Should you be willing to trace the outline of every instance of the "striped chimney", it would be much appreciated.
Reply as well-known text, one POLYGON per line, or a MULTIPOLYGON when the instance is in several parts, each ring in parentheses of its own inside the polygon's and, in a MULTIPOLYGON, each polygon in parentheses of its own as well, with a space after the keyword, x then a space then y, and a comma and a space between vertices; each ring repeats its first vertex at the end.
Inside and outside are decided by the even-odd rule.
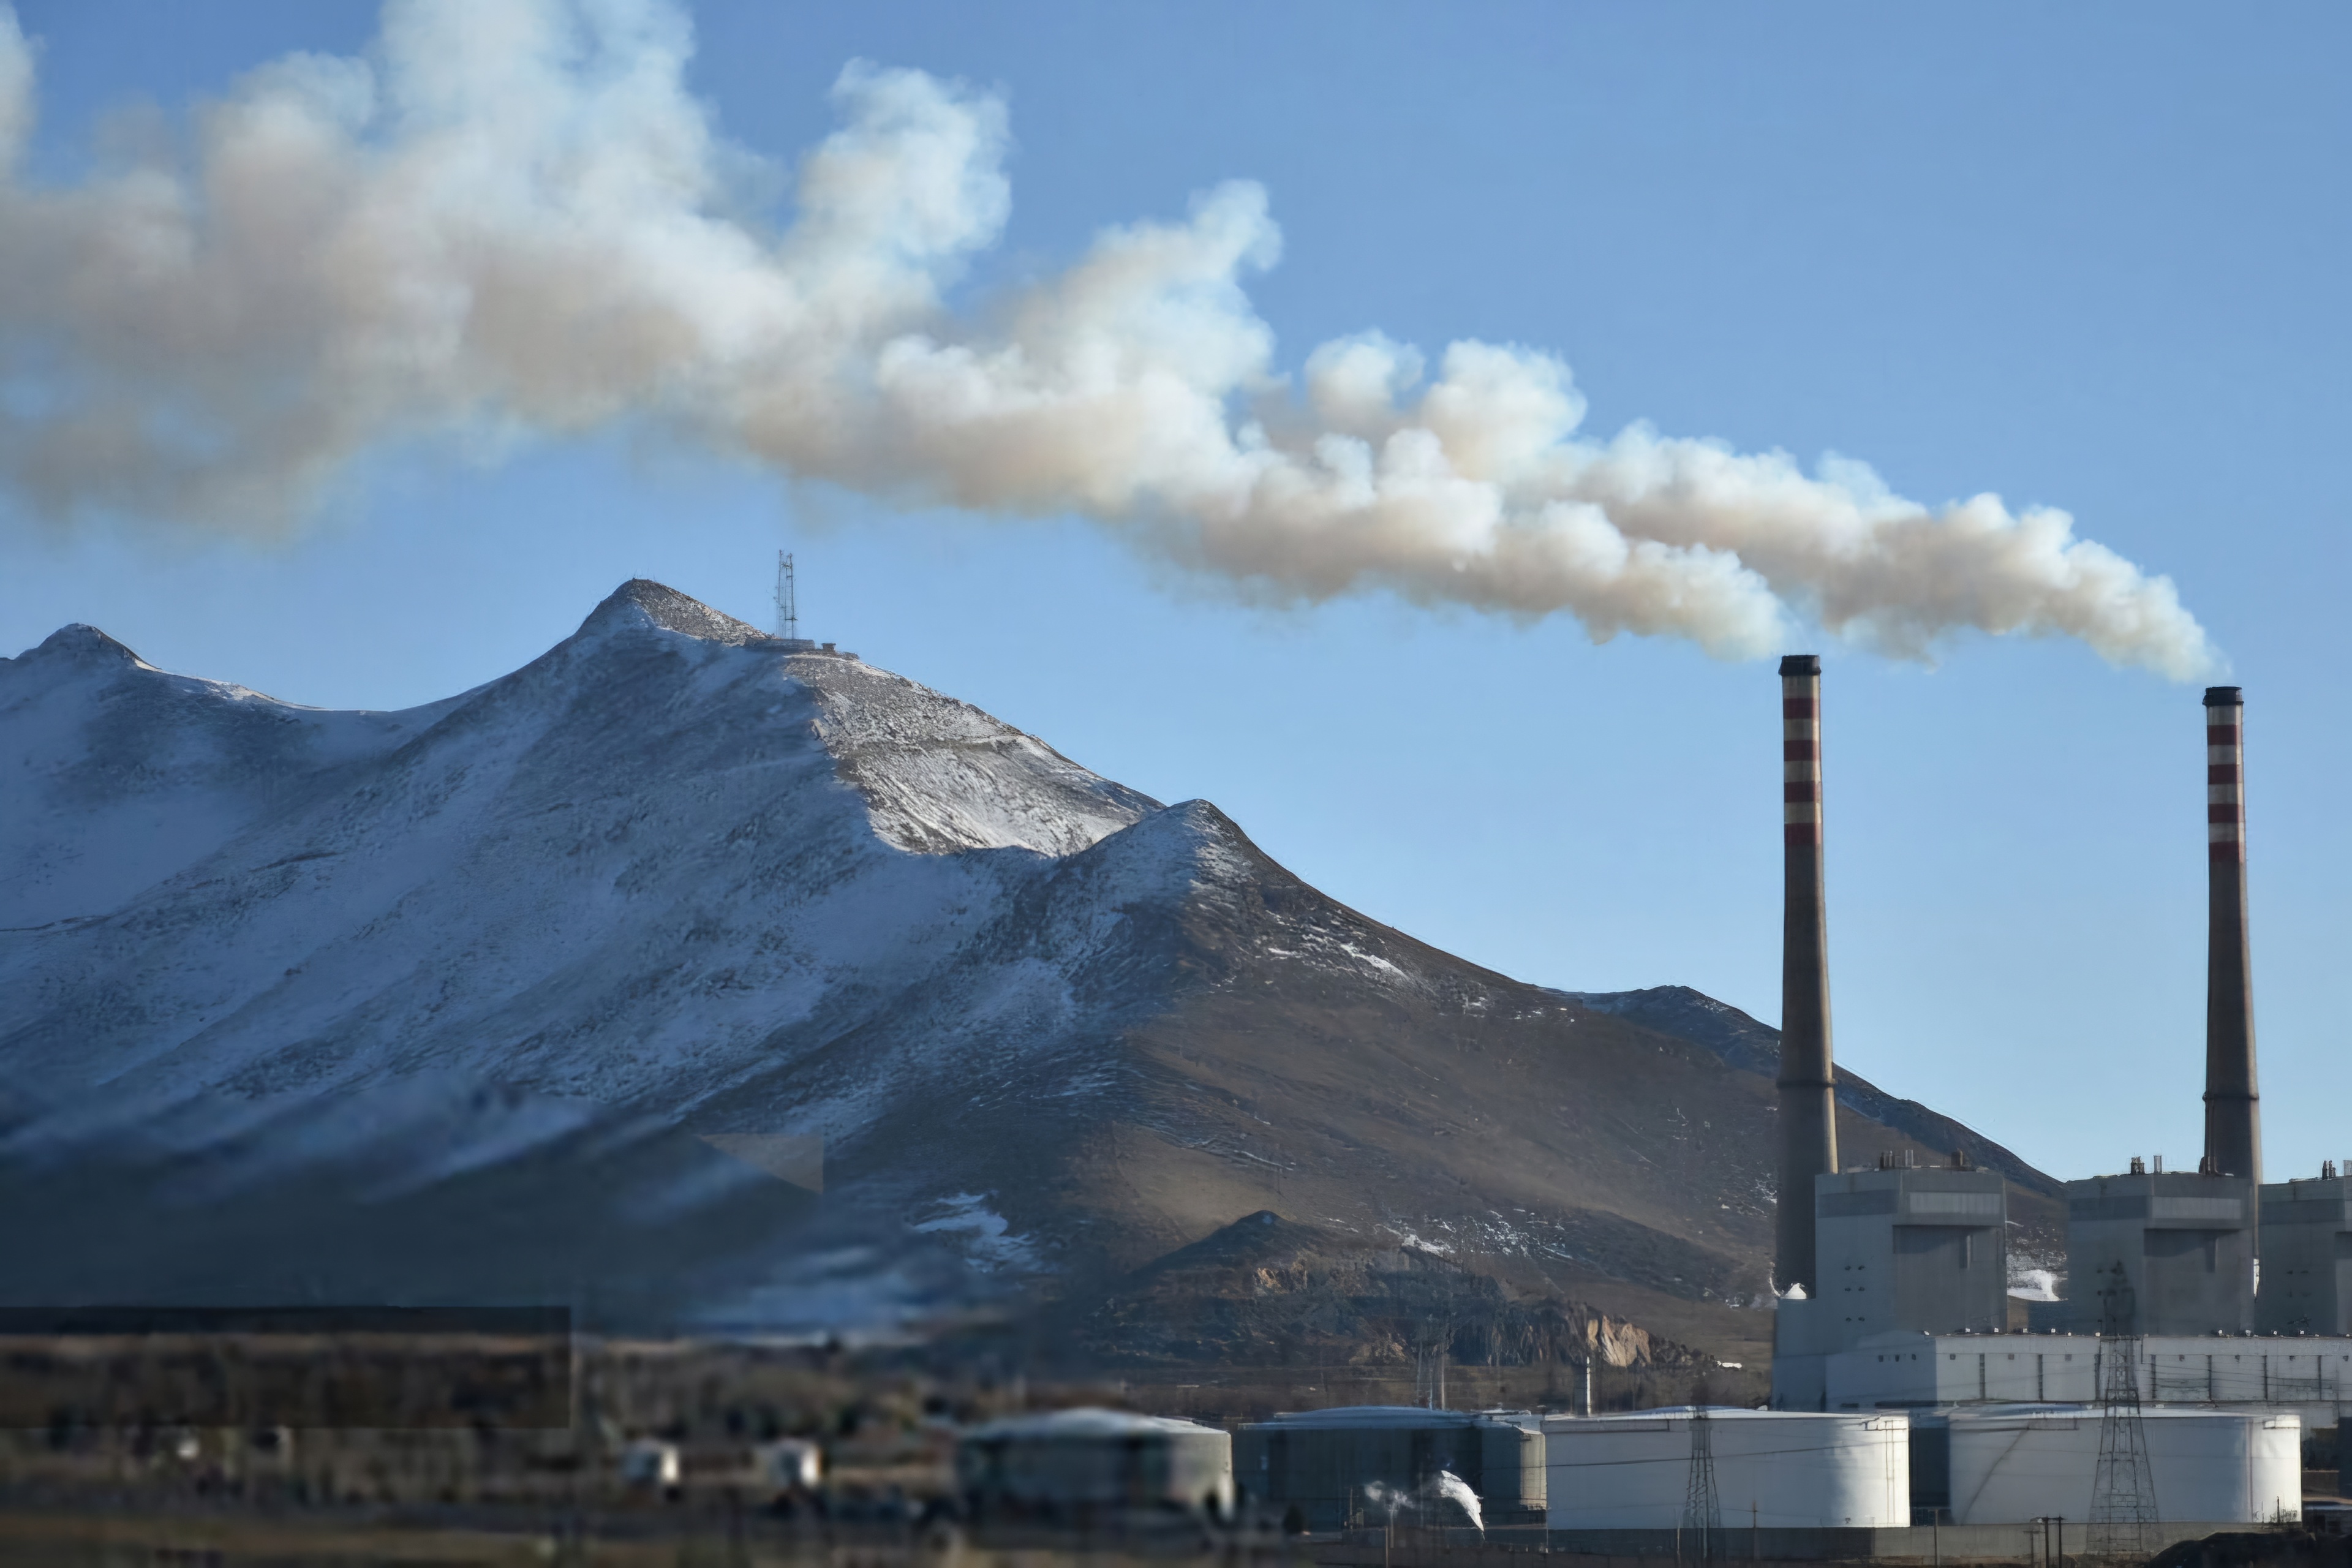
POLYGON ((2209 789, 2209 952, 2205 1111, 2205 1151, 2210 1169, 2262 1183, 2259 1114, 2249 956, 2242 775, 2242 698, 2240 687, 2213 687, 2204 694, 2209 789))
POLYGON ((1820 661, 1818 656, 1787 656, 1780 663, 1784 742, 1785 879, 1782 1005, 1778 1086, 1780 1140, 1776 1226, 1776 1285, 1781 1289, 1801 1283, 1808 1296, 1817 1295, 1813 1177, 1838 1170, 1826 956, 1820 736, 1820 661))

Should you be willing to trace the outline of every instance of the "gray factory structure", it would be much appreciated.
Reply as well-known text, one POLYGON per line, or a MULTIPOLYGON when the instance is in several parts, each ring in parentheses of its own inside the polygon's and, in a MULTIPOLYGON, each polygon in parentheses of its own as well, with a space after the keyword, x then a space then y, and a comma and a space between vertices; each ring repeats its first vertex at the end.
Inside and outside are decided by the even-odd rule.
POLYGON ((2065 1183, 2069 1300, 2032 1303, 2027 1329, 2011 1328, 2005 1185, 1997 1173, 1880 1162, 1881 1169, 1841 1169, 1826 1109, 1834 1095, 1826 959, 1819 660, 1801 655, 1781 661, 1786 887, 1776 1321, 1772 1405, 1784 1410, 1850 1411, 2097 1399, 2102 1333, 2137 1339, 2139 1396, 2147 1403, 2294 1406, 2308 1425, 2331 1426, 2352 1377, 2352 1175, 2263 1183, 2247 919, 2241 689, 2213 687, 2204 694, 2209 921, 2205 1152, 2194 1173, 2149 1169, 2135 1157, 2125 1173, 2065 1183))

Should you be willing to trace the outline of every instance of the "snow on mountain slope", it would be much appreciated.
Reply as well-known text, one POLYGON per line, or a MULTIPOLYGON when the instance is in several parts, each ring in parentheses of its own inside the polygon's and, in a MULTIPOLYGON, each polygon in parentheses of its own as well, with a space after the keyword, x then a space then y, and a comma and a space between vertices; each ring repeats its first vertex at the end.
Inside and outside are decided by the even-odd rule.
POLYGON ((0 953, 0 984, 20 1000, 0 1041, 27 1088, 52 1097, 97 1083, 258 1093, 478 1065, 548 1091, 622 1103, 656 1089, 673 1106, 718 1091, 763 1063, 775 1033, 824 1012, 845 972, 867 993, 930 984, 1043 867, 1156 808, 974 710, 853 660, 766 651, 767 637, 656 584, 630 584, 540 661, 453 701, 400 715, 322 715, 151 670, 92 632, 76 637, 70 665, 47 645, 0 671, 0 733, 44 759, 0 809, 29 839, 19 858, 47 865, 47 902, 79 918, 11 933, 0 953), (154 824, 139 859, 104 853, 128 812, 154 824))
POLYGON ((1746 1347, 1769 1236, 1770 1074, 1681 1016, 1526 986, 1381 926, 1290 876, 1207 802, 1160 807, 965 704, 845 656, 799 652, 656 584, 633 582, 531 665, 446 701, 393 714, 328 713, 153 669, 91 628, 71 627, 1 668, 0 865, 9 875, 0 953, 0 1236, 12 1243, 0 1299, 216 1300, 235 1290, 321 1300, 570 1300, 625 1320, 840 1327, 946 1311, 1034 1275, 1074 1292, 1267 1207, 1381 1247, 1423 1244, 1541 1295, 1572 1296, 1689 1342, 1746 1347), (822 1199, 704 1139, 822 1139, 822 1199))
POLYGON ((865 796, 874 831, 903 849, 931 854, 974 848, 1024 847, 1055 856, 1075 853, 1158 808, 1159 803, 1088 773, 1043 744, 971 708, 865 665, 827 660, 810 684, 820 713, 815 727, 839 773, 865 796))
MULTIPOLYGON (((600 1190, 580 1162, 649 1116, 686 1139, 657 1160, 663 1190, 605 1192, 614 1224, 647 1208, 722 1214, 770 1182, 688 1133, 820 1133, 835 1162, 890 1141, 891 1108, 909 1097, 963 1094, 1014 1064, 1099 1040, 1088 966, 1120 934, 1122 899, 1182 896, 1182 818, 971 707, 845 657, 782 651, 769 637, 657 584, 629 583, 546 657, 459 698, 398 714, 330 714, 155 670, 92 628, 70 628, 0 668, 0 743, 23 763, 0 787, 15 929, 0 932, 1 1050, 15 1102, 0 1148, 16 1194, 49 1193, 43 1220, 81 1210, 58 1194, 110 1190, 123 1205, 233 1252, 257 1233, 238 1204, 287 1216, 324 1212, 288 1194, 339 1192, 385 1225, 431 1194, 551 1161, 582 1194, 600 1190), (1102 858, 1087 850, 1164 816, 1170 824, 1102 858)), ((828 1225, 764 1197, 749 1206, 800 1237, 735 1237, 749 1258, 823 1246, 867 1279, 936 1279, 939 1270, 889 1226, 961 1192, 956 1159, 941 1156, 835 1204, 828 1225)), ((724 1268, 703 1306, 807 1300, 808 1272, 748 1267, 724 1268)), ((152 1279, 200 1290, 206 1244, 153 1248, 152 1279)))
POLYGON ((217 849, 307 780, 388 751, 447 710, 449 701, 395 714, 332 712, 285 704, 238 686, 163 674, 92 626, 68 626, 17 659, 0 658, 0 735, 5 735, 8 773, 0 786, 0 928, 25 928, 101 913, 217 849))

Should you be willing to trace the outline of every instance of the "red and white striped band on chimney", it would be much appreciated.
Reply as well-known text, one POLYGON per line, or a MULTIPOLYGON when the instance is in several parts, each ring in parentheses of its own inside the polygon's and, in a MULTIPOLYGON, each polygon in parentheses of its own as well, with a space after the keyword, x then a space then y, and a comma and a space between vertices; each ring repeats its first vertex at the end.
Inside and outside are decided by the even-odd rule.
POLYGON ((1819 675, 1783 675, 1785 844, 1820 847, 1822 842, 1822 827, 1819 697, 1819 675))
POLYGON ((2218 701, 2209 694, 2206 712, 2209 798, 2209 855, 2214 862, 2243 861, 2245 857, 2242 760, 2242 705, 2235 700, 2235 689, 2212 689, 2217 692, 2228 689, 2231 700, 2218 701))

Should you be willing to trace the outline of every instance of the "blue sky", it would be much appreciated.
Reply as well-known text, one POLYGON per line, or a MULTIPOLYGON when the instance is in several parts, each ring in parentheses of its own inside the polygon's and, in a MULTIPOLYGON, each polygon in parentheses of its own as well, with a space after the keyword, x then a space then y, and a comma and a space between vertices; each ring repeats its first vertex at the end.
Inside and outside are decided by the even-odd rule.
MULTIPOLYGON (((826 90, 850 58, 917 68, 1003 93, 1012 119, 1010 224, 963 288, 972 295, 1067 266, 1107 225, 1182 218, 1192 194, 1233 177, 1263 182, 1284 239, 1280 262, 1248 286, 1289 373, 1323 340, 1371 328, 1433 352, 1458 337, 1522 344, 1565 358, 1603 437, 1635 420, 1753 450, 1866 459, 1899 492, 1933 505, 1985 491, 2073 512, 2079 531, 2174 583, 2246 689, 2255 976, 2271 1173, 2341 1157, 2336 955, 2351 934, 2352 847, 2334 809, 2347 763, 2336 461, 2347 419, 2345 14, 2329 7, 1531 5, 700 5, 689 81, 729 139, 783 169, 836 123, 826 90)), ((624 577, 646 574, 761 620, 777 548, 799 556, 806 628, 1029 729, 1085 764, 1163 798, 1211 798, 1294 871, 1379 920, 1517 977, 1580 990, 1687 983, 1770 1020, 1778 1012, 1779 734, 1772 667, 1627 635, 1598 647, 1566 616, 1528 626, 1370 595, 1311 607, 1254 608, 1081 522, 905 510, 698 452, 626 425, 483 452, 424 442, 376 447, 295 537, 263 542, 167 517, 75 522, 0 511, 0 645, 20 649, 68 620, 97 623, 158 663, 325 706, 403 706, 491 679, 556 641, 624 577)), ((1836 1048, 1844 1065, 1975 1124, 2061 1176, 2118 1169, 2132 1152, 2193 1158, 2200 1140, 2204 858, 2200 687, 2109 666, 2072 640, 1956 637, 1930 669, 1807 637, 1825 656, 1825 763, 1836 1048)), ((69 182, 124 138, 167 138, 189 108, 290 50, 360 54, 376 26, 365 5, 17 0, 42 79, 33 178, 69 182)))

